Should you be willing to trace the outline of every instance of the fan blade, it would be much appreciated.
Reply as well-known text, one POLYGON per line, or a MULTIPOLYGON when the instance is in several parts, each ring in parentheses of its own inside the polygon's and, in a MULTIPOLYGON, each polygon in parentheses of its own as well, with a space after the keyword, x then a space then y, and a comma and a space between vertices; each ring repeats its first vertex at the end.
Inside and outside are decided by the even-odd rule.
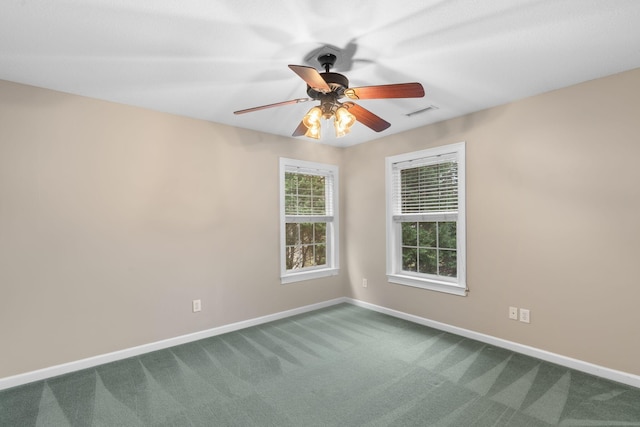
POLYGON ((390 127, 390 123, 386 122, 385 120, 374 114, 370 111, 352 102, 347 102, 343 104, 348 110, 351 113, 355 116, 357 121, 377 132, 381 132, 390 127))
POLYGON ((307 133, 307 128, 302 121, 300 123, 292 135, 293 136, 295 137, 305 135, 306 131, 307 133))
POLYGON ((319 92, 326 93, 332 92, 331 89, 326 82, 315 68, 306 66, 292 65, 288 65, 290 69, 296 73, 300 77, 313 89, 319 92))
POLYGON ((372 99, 395 98, 416 98, 423 97, 425 94, 423 86, 419 83, 412 83, 392 84, 388 85, 370 86, 354 88, 349 88, 344 91, 345 96, 352 99, 372 99))
POLYGON ((239 115, 237 114, 242 114, 261 110, 275 107, 306 102, 312 100, 311 98, 298 98, 300 99, 295 99, 287 101, 271 104, 260 106, 242 110, 235 111, 234 114, 239 115))

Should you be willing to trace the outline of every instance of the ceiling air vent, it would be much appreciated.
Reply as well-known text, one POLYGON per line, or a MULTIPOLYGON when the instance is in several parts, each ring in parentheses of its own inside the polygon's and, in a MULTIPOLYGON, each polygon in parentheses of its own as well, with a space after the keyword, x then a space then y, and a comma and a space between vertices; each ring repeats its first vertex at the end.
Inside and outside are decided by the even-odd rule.
POLYGON ((429 111, 438 109, 438 107, 434 105, 430 105, 430 106, 415 111, 410 113, 407 113, 406 116, 409 117, 419 114, 429 111))

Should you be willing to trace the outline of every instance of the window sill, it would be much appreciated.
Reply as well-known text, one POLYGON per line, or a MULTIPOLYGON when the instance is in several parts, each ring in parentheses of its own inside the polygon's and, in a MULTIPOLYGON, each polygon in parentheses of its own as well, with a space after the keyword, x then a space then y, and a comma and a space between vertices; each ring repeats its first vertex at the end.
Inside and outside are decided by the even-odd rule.
POLYGON ((466 296, 467 292, 466 287, 453 283, 431 279, 420 278, 406 275, 393 274, 388 276, 388 282, 409 286, 456 295, 461 296, 466 296))
POLYGON ((337 275, 340 269, 334 268, 325 268, 323 269, 312 270, 293 273, 289 273, 285 275, 281 276, 281 284, 285 284, 297 282, 307 280, 337 275))

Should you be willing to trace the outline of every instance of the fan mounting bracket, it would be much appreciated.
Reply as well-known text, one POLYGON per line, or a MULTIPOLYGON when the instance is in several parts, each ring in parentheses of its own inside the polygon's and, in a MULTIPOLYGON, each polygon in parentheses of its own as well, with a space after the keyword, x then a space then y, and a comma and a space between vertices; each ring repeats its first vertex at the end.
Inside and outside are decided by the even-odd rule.
POLYGON ((331 61, 331 68, 340 67, 345 59, 343 50, 335 45, 326 44, 313 50, 306 55, 304 59, 305 63, 316 68, 324 69, 328 59, 331 59, 331 54, 336 58, 331 61))

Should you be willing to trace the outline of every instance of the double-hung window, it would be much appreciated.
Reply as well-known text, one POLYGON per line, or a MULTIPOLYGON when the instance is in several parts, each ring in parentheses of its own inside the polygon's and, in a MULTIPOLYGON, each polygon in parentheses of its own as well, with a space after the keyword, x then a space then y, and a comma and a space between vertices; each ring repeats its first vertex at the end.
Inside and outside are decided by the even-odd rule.
POLYGON ((460 295, 466 295, 465 253, 465 143, 459 143, 386 158, 387 196, 387 275, 390 282, 460 295))
POLYGON ((281 259, 281 283, 287 283, 338 274, 338 167, 333 165, 280 158, 281 259))

